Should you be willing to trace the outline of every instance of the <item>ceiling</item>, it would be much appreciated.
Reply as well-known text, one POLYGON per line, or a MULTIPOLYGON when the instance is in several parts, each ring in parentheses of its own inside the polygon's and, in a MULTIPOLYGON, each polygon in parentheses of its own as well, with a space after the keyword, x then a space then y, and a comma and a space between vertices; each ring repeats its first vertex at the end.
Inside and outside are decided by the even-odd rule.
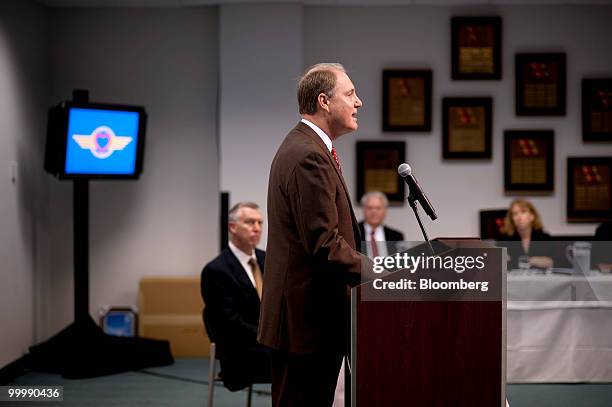
POLYGON ((270 4, 274 3, 281 4, 298 4, 314 6, 360 6, 403 5, 435 5, 446 6, 451 5, 455 6, 460 5, 571 5, 575 6, 584 5, 612 5, 612 0, 269 0, 263 1, 259 0, 36 0, 41 4, 53 8, 68 7, 72 8, 77 7, 180 7, 233 4, 254 4, 259 3, 270 4))

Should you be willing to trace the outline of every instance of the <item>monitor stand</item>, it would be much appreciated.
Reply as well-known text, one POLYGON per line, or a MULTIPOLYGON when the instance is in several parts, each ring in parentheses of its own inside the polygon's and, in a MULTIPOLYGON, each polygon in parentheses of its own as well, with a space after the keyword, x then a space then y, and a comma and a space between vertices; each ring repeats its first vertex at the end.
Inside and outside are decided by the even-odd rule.
MULTIPOLYGON (((74 322, 45 342, 31 347, 30 352, 26 357, 26 367, 30 370, 34 370, 61 374, 66 378, 81 378, 92 377, 155 366, 172 364, 173 360, 168 342, 150 339, 117 337, 106 335, 90 316, 89 309, 89 178, 73 179, 74 285, 74 322)), ((83 103, 89 102, 88 90, 74 90, 73 101, 83 103)))

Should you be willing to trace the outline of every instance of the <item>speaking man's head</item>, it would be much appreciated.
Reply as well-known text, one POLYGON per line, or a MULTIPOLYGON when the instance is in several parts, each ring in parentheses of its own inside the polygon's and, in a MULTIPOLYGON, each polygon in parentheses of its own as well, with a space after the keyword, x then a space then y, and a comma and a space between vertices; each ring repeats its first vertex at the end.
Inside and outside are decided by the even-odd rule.
POLYGON ((320 128, 333 140, 347 133, 354 131, 358 128, 357 117, 357 111, 363 105, 357 95, 355 87, 341 64, 335 63, 321 63, 310 67, 298 82, 298 95, 299 111, 302 117, 314 123, 320 128))
POLYGON ((263 218, 257 204, 250 202, 239 202, 230 209, 229 214, 228 228, 231 242, 242 251, 247 254, 252 254, 254 249, 260 241, 263 223, 263 218))

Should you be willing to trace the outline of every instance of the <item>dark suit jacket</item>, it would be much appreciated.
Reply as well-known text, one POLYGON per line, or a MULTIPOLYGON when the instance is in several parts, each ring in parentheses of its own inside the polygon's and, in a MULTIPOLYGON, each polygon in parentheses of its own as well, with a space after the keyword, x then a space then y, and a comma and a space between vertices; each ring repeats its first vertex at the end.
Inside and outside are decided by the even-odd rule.
MULTIPOLYGON (((385 240, 387 251, 387 255, 392 255, 396 253, 401 252, 405 250, 404 246, 400 242, 404 241, 403 233, 394 229, 387 227, 383 225, 385 240)), ((363 241, 366 241, 367 239, 365 232, 364 222, 359 222, 359 228, 363 241)), ((367 253, 367 249, 365 247, 361 247, 361 250, 365 253, 367 253)), ((380 248, 380 242, 376 245, 380 248)))
MULTIPOLYGON (((518 269, 518 257, 523 255, 534 256, 545 256, 550 257, 553 259, 555 266, 559 267, 559 264, 562 259, 559 254, 557 247, 552 244, 550 235, 542 230, 533 230, 531 236, 531 241, 529 249, 529 252, 525 252, 522 245, 520 235, 516 233, 510 236, 506 235, 502 236, 498 241, 497 246, 502 247, 507 247, 509 258, 508 270, 518 269), (538 242, 547 242, 542 244, 538 242)), ((563 246, 562 256, 565 257, 564 244, 563 246)))
MULTIPOLYGON (((397 230, 388 227, 383 225, 385 238, 385 241, 390 242, 400 241, 404 241, 404 237, 403 233, 397 230)), ((362 238, 366 241, 364 222, 360 222, 358 225, 362 238)))
POLYGON ((300 122, 286 137, 280 146, 271 165, 268 193, 268 236, 266 270, 264 276, 262 307, 258 340, 270 348, 297 353, 309 353, 325 347, 346 347, 350 337, 350 309, 348 285, 360 284, 362 269, 368 269, 369 260, 357 251, 357 244, 361 239, 346 185, 331 154, 319 136, 307 125, 300 122))
MULTIPOLYGON (((220 355, 231 353, 257 344, 256 338, 260 311, 260 301, 256 290, 248 276, 236 257, 229 248, 225 248, 219 255, 204 267, 201 276, 201 290, 205 306, 204 313, 205 324, 211 340, 217 343, 217 349, 220 355)), ((264 271, 265 252, 256 249, 256 256, 260 269, 264 271)))

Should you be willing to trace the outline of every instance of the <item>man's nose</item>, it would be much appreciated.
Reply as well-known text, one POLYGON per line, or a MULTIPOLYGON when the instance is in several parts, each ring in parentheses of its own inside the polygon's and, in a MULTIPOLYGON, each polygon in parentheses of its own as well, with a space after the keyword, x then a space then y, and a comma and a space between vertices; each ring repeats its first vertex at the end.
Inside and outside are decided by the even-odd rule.
POLYGON ((356 101, 355 106, 357 107, 361 107, 363 104, 359 97, 356 97, 356 101))

